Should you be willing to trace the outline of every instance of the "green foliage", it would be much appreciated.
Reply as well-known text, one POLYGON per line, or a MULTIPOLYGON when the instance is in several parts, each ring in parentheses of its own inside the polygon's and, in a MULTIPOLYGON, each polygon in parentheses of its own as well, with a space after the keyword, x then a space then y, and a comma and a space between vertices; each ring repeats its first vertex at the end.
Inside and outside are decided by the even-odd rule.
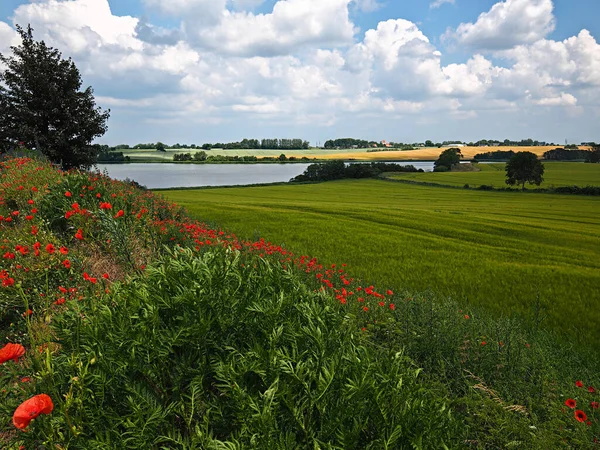
POLYGON ((460 164, 460 159, 462 156, 460 148, 450 148, 443 151, 440 155, 438 159, 434 163, 434 171, 438 172, 451 170, 455 165, 460 164))
POLYGON ((156 150, 160 152, 165 152, 166 150, 165 146, 162 142, 158 142, 156 145, 156 150))
POLYGON ((525 151, 523 152, 517 152, 509 161, 506 165, 506 184, 510 185, 521 184, 523 191, 525 188, 525 183, 534 184, 538 186, 543 182, 544 166, 543 164, 534 153, 525 151))
POLYGON ((225 444, 254 449, 293 448, 371 449, 446 446, 456 448, 462 434, 439 388, 422 381, 421 371, 399 350, 376 348, 360 337, 357 317, 343 312, 327 295, 314 292, 301 277, 259 257, 244 258, 240 253, 216 249, 195 257, 191 251, 177 250, 147 269, 145 276, 114 287, 110 295, 88 301, 56 318, 54 328, 61 351, 42 374, 40 389, 54 393, 60 411, 53 415, 52 429, 34 427, 31 439, 78 448, 215 448, 225 444))
POLYGON ((11 47, 13 54, 12 58, 0 54, 0 59, 7 67, 0 77, 0 152, 14 148, 18 142, 22 140, 24 146, 42 151, 52 162, 62 164, 63 168, 84 167, 91 167, 97 161, 97 153, 91 142, 106 132, 106 122, 109 117, 109 111, 104 112, 96 106, 91 86, 80 92, 82 83, 79 71, 71 59, 63 60, 60 51, 47 47, 44 41, 34 41, 33 31, 29 25, 26 31, 17 24, 17 28, 22 40, 21 46, 11 47))
POLYGON ((201 151, 194 153, 193 158, 196 161, 206 161, 207 157, 207 155, 206 151, 201 151))
POLYGON ((506 151, 494 151, 476 154, 474 157, 474 160, 508 160, 514 156, 515 152, 511 150, 506 151))

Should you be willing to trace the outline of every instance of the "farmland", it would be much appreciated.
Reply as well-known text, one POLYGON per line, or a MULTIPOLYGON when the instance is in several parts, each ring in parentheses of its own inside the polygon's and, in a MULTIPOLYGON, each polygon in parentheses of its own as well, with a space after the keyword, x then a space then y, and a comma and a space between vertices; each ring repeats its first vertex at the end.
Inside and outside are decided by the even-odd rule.
POLYGON ((547 316, 547 324, 553 329, 588 343, 600 339, 600 199, 546 194, 524 195, 516 193, 452 190, 372 180, 360 181, 343 181, 311 185, 174 191, 163 192, 165 196, 183 206, 195 217, 224 226, 243 236, 261 236, 277 244, 284 244, 300 253, 317 255, 325 262, 347 263, 354 274, 374 283, 387 283, 398 289, 417 291, 430 290, 441 296, 449 296, 464 304, 482 305, 500 315, 532 314, 538 299, 547 316))
MULTIPOLYGON (((389 175, 391 179, 408 180, 463 187, 466 183, 471 187, 486 185, 498 188, 506 187, 505 180, 505 164, 501 163, 493 164, 477 164, 479 171, 469 172, 419 173, 406 173, 389 175)), ((564 186, 600 186, 600 164, 553 162, 545 162, 544 182, 539 186, 542 188, 564 186)), ((530 189, 535 189, 536 186, 526 185, 530 189)))
MULTIPOLYGON (((445 148, 432 147, 405 151, 389 151, 367 152, 373 149, 335 149, 327 150, 320 148, 312 148, 305 150, 269 150, 237 149, 227 150, 215 148, 207 151, 207 155, 238 156, 277 157, 284 153, 288 157, 326 159, 362 160, 367 161, 396 160, 400 161, 435 160, 445 148)), ((140 150, 121 150, 125 156, 129 156, 133 162, 149 161, 154 162, 164 162, 173 160, 173 155, 177 153, 189 153, 194 154, 202 149, 170 149, 164 152, 160 152, 150 149, 142 149, 140 150)), ((530 151, 540 156, 546 151, 556 148, 556 146, 538 146, 536 147, 493 147, 493 151, 500 150, 530 151)), ((461 152, 466 160, 472 158, 475 154, 490 151, 491 148, 481 147, 462 147, 461 152)), ((580 147, 583 149, 588 147, 580 147)))

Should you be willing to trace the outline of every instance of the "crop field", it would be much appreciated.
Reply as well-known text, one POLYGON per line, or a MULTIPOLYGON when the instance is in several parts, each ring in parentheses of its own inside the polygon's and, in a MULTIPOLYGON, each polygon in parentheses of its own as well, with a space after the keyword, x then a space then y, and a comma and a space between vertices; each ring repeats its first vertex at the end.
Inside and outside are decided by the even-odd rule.
MULTIPOLYGON (((338 149, 326 150, 319 148, 312 148, 304 150, 268 150, 236 149, 227 150, 221 149, 214 149, 206 151, 208 155, 236 156, 277 157, 284 153, 288 157, 294 156, 299 158, 303 157, 322 159, 336 159, 372 161, 391 160, 405 161, 428 160, 436 160, 446 147, 442 148, 433 147, 431 148, 422 148, 415 150, 367 152, 371 149, 338 149)), ((118 150, 135 161, 172 161, 174 153, 189 153, 194 154, 202 149, 170 149, 165 152, 160 152, 148 149, 140 150, 118 150)), ((490 151, 503 150, 530 151, 540 156, 547 151, 556 148, 556 146, 536 147, 461 147, 461 152, 466 159, 473 158, 474 154, 490 151)), ((583 150, 588 147, 579 147, 583 150)))
MULTIPOLYGON (((394 174, 388 178, 428 182, 461 187, 468 183, 470 187, 476 187, 482 185, 491 185, 497 188, 508 187, 505 183, 505 163, 495 163, 493 164, 478 164, 479 172, 410 173, 394 174)), ((600 164, 592 164, 568 162, 545 162, 544 181, 539 188, 566 186, 600 186, 600 164)), ((536 185, 525 185, 529 189, 536 189, 536 185)))
POLYGON ((454 190, 373 180, 355 180, 306 185, 290 185, 263 187, 164 191, 163 195, 188 209, 193 216, 248 237, 262 237, 276 244, 283 244, 299 253, 318 256, 324 263, 347 263, 349 272, 369 282, 414 291, 430 290, 437 294, 451 297, 463 304, 482 305, 500 315, 532 314, 538 303, 548 326, 590 345, 600 339, 600 199, 576 196, 454 190))

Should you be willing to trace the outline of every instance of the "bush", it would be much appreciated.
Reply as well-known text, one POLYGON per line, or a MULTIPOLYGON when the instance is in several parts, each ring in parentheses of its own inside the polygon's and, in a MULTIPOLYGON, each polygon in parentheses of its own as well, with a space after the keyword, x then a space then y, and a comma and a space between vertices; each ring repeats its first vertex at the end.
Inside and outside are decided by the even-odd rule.
POLYGON ((450 171, 450 168, 446 166, 442 165, 438 165, 434 167, 434 172, 446 172, 450 171))

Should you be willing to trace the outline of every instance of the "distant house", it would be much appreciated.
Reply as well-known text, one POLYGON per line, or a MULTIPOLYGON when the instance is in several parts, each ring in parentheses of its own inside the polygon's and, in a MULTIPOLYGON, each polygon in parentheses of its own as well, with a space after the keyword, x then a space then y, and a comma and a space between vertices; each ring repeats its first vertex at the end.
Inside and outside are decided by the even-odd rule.
POLYGON ((390 146, 392 145, 385 140, 382 140, 381 143, 384 147, 388 148, 392 147, 390 146))

